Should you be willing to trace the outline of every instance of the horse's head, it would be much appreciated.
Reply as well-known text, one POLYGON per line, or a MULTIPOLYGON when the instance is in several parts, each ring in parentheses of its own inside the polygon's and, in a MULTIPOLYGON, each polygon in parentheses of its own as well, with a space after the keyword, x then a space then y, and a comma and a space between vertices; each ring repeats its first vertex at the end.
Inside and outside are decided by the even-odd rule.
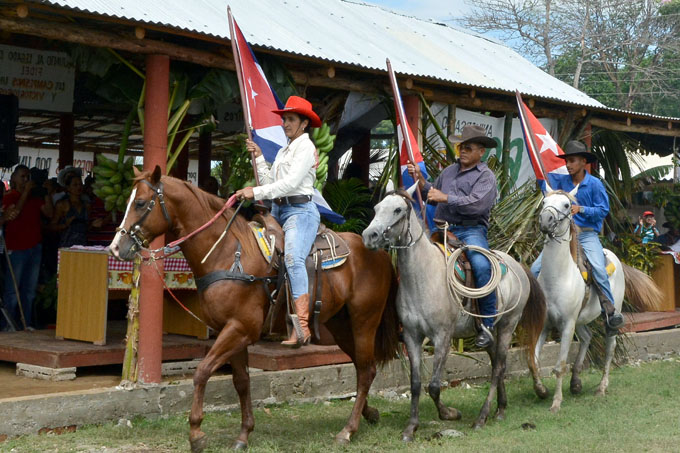
POLYGON ((389 192, 381 202, 374 207, 375 215, 372 221, 362 234, 363 240, 365 246, 372 249, 403 245, 403 243, 410 240, 407 233, 410 228, 410 214, 412 210, 411 204, 412 200, 408 193, 404 191, 389 192))
POLYGON ((142 247, 147 247, 152 240, 169 229, 171 222, 165 203, 160 167, 156 166, 153 172, 140 172, 134 168, 136 179, 127 206, 124 216, 115 236, 109 247, 113 255, 120 260, 131 260, 142 247))
POLYGON ((549 192, 544 198, 542 204, 542 208, 539 214, 539 227, 541 232, 552 237, 561 236, 565 234, 569 231, 569 226, 572 218, 571 209, 572 203, 576 202, 574 197, 577 187, 572 192, 568 193, 560 190, 549 192))

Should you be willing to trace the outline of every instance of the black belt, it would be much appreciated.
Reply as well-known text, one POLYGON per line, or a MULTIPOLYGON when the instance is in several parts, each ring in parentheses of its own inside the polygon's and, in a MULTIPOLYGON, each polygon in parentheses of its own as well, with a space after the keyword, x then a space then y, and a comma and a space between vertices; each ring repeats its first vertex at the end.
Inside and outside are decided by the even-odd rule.
POLYGON ((278 205, 284 205, 299 204, 306 203, 312 200, 312 195, 295 195, 291 196, 276 198, 272 201, 278 205))
POLYGON ((480 225, 484 225, 485 224, 481 221, 475 220, 463 220, 458 223, 453 224, 449 224, 449 228, 456 227, 468 227, 480 225))

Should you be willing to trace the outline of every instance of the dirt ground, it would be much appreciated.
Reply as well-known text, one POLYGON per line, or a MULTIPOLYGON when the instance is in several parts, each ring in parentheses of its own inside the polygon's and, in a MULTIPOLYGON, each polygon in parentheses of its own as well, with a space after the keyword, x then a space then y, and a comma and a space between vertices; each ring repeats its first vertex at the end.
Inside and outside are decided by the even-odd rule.
POLYGON ((25 396, 55 393, 116 386, 120 383, 121 366, 102 366, 77 368, 76 380, 55 382, 30 378, 16 375, 16 363, 0 361, 0 399, 25 396))

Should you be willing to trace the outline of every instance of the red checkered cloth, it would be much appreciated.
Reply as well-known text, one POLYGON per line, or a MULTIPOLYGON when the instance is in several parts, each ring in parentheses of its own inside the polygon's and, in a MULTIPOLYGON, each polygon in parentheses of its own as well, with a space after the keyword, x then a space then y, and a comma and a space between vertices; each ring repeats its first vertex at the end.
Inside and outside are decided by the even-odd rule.
MULTIPOLYGON (((181 252, 178 252, 164 259, 164 268, 165 272, 191 272, 191 268, 181 252)), ((133 261, 120 261, 112 256, 108 256, 108 267, 109 271, 132 271, 133 265, 133 261)), ((107 248, 103 246, 72 246, 71 250, 81 250, 102 252, 107 248)))

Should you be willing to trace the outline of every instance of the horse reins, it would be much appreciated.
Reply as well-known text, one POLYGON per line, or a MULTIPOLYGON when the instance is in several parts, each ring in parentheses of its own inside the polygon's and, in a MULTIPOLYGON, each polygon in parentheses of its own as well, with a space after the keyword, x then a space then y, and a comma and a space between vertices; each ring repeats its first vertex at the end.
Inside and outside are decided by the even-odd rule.
MULTIPOLYGON (((405 201, 407 208, 406 213, 402 216, 398 217, 395 221, 384 229, 382 233, 383 239, 387 241, 390 249, 407 249, 413 246, 423 237, 425 229, 421 227, 421 232, 419 236, 414 241, 411 233, 411 227, 410 216, 412 208, 411 204, 408 199, 402 195, 398 195, 405 201), (398 245, 392 244, 390 240, 387 236, 387 233, 395 226, 404 219, 408 219, 407 230, 407 234, 411 241, 406 245, 398 245)), ((401 241, 401 235, 397 236, 397 241, 401 241)))

